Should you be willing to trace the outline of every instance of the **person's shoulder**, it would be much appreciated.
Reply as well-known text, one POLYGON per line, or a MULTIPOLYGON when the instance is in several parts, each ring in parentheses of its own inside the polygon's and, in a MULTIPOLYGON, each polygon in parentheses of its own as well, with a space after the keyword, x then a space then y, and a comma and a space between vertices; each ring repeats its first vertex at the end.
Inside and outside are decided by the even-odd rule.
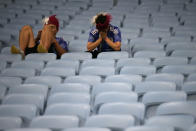
POLYGON ((111 32, 114 32, 112 33, 116 34, 120 33, 120 31, 118 27, 113 25, 110 25, 110 28, 109 28, 111 32))
POLYGON ((93 27, 90 31, 90 34, 95 35, 99 32, 98 31, 97 29, 93 27))

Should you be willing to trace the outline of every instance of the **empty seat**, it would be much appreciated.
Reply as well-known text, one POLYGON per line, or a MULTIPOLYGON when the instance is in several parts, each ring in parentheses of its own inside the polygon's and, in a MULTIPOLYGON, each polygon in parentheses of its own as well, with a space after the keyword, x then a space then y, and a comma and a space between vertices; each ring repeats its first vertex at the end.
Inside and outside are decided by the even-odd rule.
POLYGON ((181 89, 181 85, 182 85, 184 80, 184 76, 181 74, 172 74, 164 73, 160 73, 158 74, 154 74, 147 76, 145 80, 148 81, 161 81, 170 82, 174 82, 179 90, 180 87, 181 89))
POLYGON ((32 104, 36 106, 37 106, 37 108, 41 111, 43 111, 44 105, 44 96, 42 95, 24 94, 9 94, 8 96, 7 94, 5 98, 4 96, 3 103, 4 104, 9 104, 7 105, 18 104, 32 104))
POLYGON ((33 118, 39 114, 39 112, 36 106, 34 105, 27 104, 19 105, 15 104, 11 105, 4 105, 4 104, 0 106, 0 117, 4 116, 5 117, 19 117, 25 121, 23 122, 25 122, 29 123, 33 118))
POLYGON ((68 76, 65 80, 64 82, 67 83, 84 83, 92 85, 94 85, 101 82, 101 77, 99 76, 85 75, 81 75, 77 76, 68 76))
POLYGON ((32 76, 35 76, 36 71, 34 70, 36 69, 31 69, 17 68, 8 68, 4 69, 1 73, 1 76, 5 76, 18 77, 24 78, 32 76))
POLYGON ((149 66, 126 66, 122 67, 121 71, 120 69, 120 74, 133 75, 143 75, 144 76, 156 73, 156 67, 151 65, 147 65, 149 66))
POLYGON ((193 125, 194 121, 194 117, 189 115, 164 115, 160 116, 157 116, 151 117, 148 119, 146 121, 145 125, 153 125, 163 127, 161 126, 165 127, 164 126, 170 127, 174 127, 179 130, 184 130, 188 129, 193 125))
POLYGON ((176 56, 183 57, 187 57, 191 58, 195 56, 196 56, 196 54, 195 50, 174 50, 171 55, 172 56, 178 57, 176 56))
POLYGON ((66 115, 73 115, 78 116, 78 117, 80 121, 80 125, 83 125, 84 121, 89 117, 90 113, 90 105, 86 104, 77 104, 73 103, 75 104, 68 103, 70 104, 66 103, 68 104, 64 103, 59 103, 61 104, 54 104, 47 106, 46 110, 45 111, 45 115, 61 115, 59 116, 66 115))
POLYGON ((41 71, 41 75, 44 76, 58 76, 64 78, 68 76, 74 76, 76 74, 76 70, 74 68, 66 67, 68 68, 64 67, 47 67, 45 68, 41 71))
POLYGON ((59 84, 52 86, 52 87, 50 91, 50 94, 65 92, 65 93, 68 92, 84 93, 90 93, 91 88, 89 84, 81 83, 61 83, 63 84, 59 84))
POLYGON ((163 126, 149 125, 144 125, 142 126, 130 127, 125 130, 126 131, 174 131, 174 128, 172 127, 163 126))
POLYGON ((0 76, 0 84, 1 84, 5 86, 10 88, 11 87, 15 87, 13 86, 20 85, 22 82, 22 78, 18 77, 10 77, 0 76))
POLYGON ((98 54, 97 58, 100 59, 112 59, 116 60, 124 58, 128 58, 129 56, 128 52, 124 51, 114 51, 110 52, 102 52, 98 54))
POLYGON ((60 130, 68 128, 77 127, 78 127, 79 123, 79 121, 78 117, 69 115, 70 116, 61 115, 63 116, 58 116, 52 115, 54 116, 45 115, 47 116, 40 116, 36 117, 32 120, 30 126, 28 127, 33 128, 50 128, 52 130, 60 130))
POLYGON ((11 63, 15 61, 21 61, 22 60, 22 56, 19 54, 0 54, 0 57, 1 61, 7 61, 5 62, 11 63))
POLYGON ((92 59, 92 54, 91 53, 83 52, 74 52, 72 53, 66 53, 61 56, 61 60, 78 60, 82 61, 88 59, 92 59))
POLYGON ((186 80, 187 81, 196 81, 196 73, 193 73, 189 74, 186 80))
POLYGON ((176 50, 195 50, 196 48, 195 44, 189 43, 169 43, 166 47, 166 52, 170 52, 176 50))
POLYGON ((52 131, 52 130, 45 128, 30 128, 26 127, 28 128, 20 128, 8 129, 4 131, 52 131))
POLYGON ((126 75, 120 74, 122 75, 112 75, 108 76, 105 78, 105 82, 125 82, 126 83, 135 85, 136 84, 142 82, 142 76, 138 75, 126 75))
POLYGON ((25 58, 25 60, 37 60, 46 62, 51 60, 55 60, 56 58, 56 54, 52 53, 31 53, 33 54, 28 54, 25 58))
POLYGON ((131 115, 113 115, 109 114, 111 115, 93 115, 91 116, 86 120, 85 127, 100 127, 114 129, 122 130, 128 127, 133 126, 134 126, 135 120, 133 116, 131 115))
POLYGON ((113 67, 108 67, 104 66, 106 67, 103 67, 99 66, 101 67, 97 66, 87 66, 89 67, 85 67, 80 70, 80 75, 96 75, 100 76, 105 77, 109 75, 114 75, 115 73, 115 68, 113 67))
POLYGON ((196 100, 196 87, 195 89, 196 85, 196 81, 192 81, 188 82, 185 82, 182 86, 182 90, 186 92, 188 96, 188 100, 196 100))
POLYGON ((51 87, 53 85, 62 83, 61 82, 61 78, 57 76, 35 76, 33 77, 29 77, 26 79, 24 83, 27 84, 43 84, 48 86, 51 87))
POLYGON ((56 93, 50 96, 49 97, 47 103, 48 106, 52 104, 63 103, 70 103, 85 104, 89 104, 90 102, 90 95, 86 93, 56 93))
POLYGON ((176 86, 175 83, 169 82, 165 82, 161 81, 163 82, 159 81, 160 82, 156 81, 147 81, 140 83, 136 85, 135 86, 135 92, 139 93, 138 94, 138 95, 142 95, 147 92, 154 91, 174 91, 176 90, 176 86))
POLYGON ((190 64, 192 65, 196 65, 196 57, 192 57, 191 61, 190 59, 190 64))
POLYGON ((157 43, 147 44, 146 43, 142 44, 134 44, 133 47, 132 51, 134 52, 141 51, 163 51, 164 49, 164 45, 158 44, 158 40, 157 43))
POLYGON ((138 98, 137 94, 134 92, 128 92, 130 93, 126 92, 105 92, 98 94, 95 98, 94 103, 94 107, 93 111, 96 112, 97 112, 100 106, 105 103, 116 102, 121 102, 130 103, 137 102, 138 98))
POLYGON ((91 127, 79 127, 81 128, 77 127, 79 128, 69 128, 62 131, 111 131, 111 130, 107 128, 103 128, 91 127))
POLYGON ((159 106, 158 107, 156 113, 158 115, 165 115, 180 114, 186 114, 191 115, 195 117, 196 115, 196 104, 195 104, 196 102, 194 101, 179 101, 177 102, 172 102, 164 103, 159 106))
POLYGON ((2 130, 16 128, 21 128, 23 123, 22 124, 22 119, 19 117, 0 117, 0 129, 2 130))
POLYGON ((92 93, 90 94, 94 97, 100 93, 106 92, 110 92, 114 91, 119 92, 132 92, 133 88, 133 86, 127 83, 118 82, 120 83, 114 82, 103 82, 105 83, 100 83, 93 86, 92 93))
POLYGON ((15 87, 17 88, 10 88, 8 92, 8 94, 34 94, 43 95, 45 99, 47 96, 48 90, 48 86, 40 84, 22 84, 17 86, 15 87))
POLYGON ((127 103, 119 102, 116 102, 112 103, 106 103, 100 106, 100 108, 98 112, 98 114, 118 114, 133 115, 135 117, 135 121, 139 123, 138 124, 144 120, 145 112, 145 105, 141 103, 127 103))
POLYGON ((188 59, 185 57, 163 57, 159 58, 156 58, 153 63, 153 65, 155 65, 157 67, 161 67, 167 65, 184 65, 188 64, 188 59))
POLYGON ((113 60, 97 59, 90 59, 88 60, 84 60, 81 66, 82 68, 90 66, 95 66, 104 67, 102 68, 107 67, 114 67, 115 61, 113 60))
POLYGON ((196 73, 196 67, 193 65, 167 65, 169 66, 164 66, 161 72, 164 73, 171 73, 182 74, 187 75, 191 73, 196 73))
POLYGON ((152 59, 166 56, 166 53, 163 51, 138 51, 134 53, 134 58, 151 58, 152 59))

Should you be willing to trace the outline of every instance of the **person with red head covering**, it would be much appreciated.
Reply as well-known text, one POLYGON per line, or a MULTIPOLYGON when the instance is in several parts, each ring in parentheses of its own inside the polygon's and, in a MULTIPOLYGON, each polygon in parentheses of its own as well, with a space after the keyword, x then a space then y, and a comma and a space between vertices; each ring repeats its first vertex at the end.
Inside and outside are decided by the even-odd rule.
POLYGON ((43 20, 44 24, 43 28, 38 33, 37 37, 35 39, 34 37, 32 29, 32 27, 28 25, 23 26, 21 30, 20 29, 19 40, 19 45, 20 49, 17 48, 13 45, 11 48, 11 53, 16 54, 20 54, 27 55, 31 53, 55 53, 57 54, 57 58, 61 58, 60 57, 62 54, 67 52, 68 50, 67 45, 68 47, 66 40, 65 42, 62 38, 56 37, 56 35, 59 29, 59 22, 55 15, 53 15, 48 18, 46 18, 43 20))
POLYGON ((92 18, 92 24, 95 25, 91 30, 89 34, 89 37, 87 45, 87 50, 92 53, 94 59, 95 58, 96 58, 98 53, 102 52, 111 51, 120 51, 121 49, 121 33, 118 27, 116 26, 111 25, 110 23, 112 16, 108 13, 103 12, 98 14, 92 18))

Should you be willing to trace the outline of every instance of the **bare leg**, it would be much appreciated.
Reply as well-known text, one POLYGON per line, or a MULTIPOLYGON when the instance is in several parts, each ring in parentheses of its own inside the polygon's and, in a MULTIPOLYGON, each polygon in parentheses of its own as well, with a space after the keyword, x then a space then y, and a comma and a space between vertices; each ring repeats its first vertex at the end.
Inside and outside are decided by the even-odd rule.
POLYGON ((19 45, 21 50, 24 51, 25 51, 25 50, 27 47, 31 48, 35 46, 35 44, 34 35, 32 29, 29 25, 24 25, 26 26, 23 26, 20 32, 19 37, 19 45))

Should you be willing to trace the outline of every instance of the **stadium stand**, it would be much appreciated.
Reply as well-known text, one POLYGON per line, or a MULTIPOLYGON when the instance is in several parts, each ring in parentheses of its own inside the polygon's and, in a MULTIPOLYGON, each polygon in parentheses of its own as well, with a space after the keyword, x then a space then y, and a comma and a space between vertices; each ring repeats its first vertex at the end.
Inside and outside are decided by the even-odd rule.
POLYGON ((196 0, 54 0, 0 0, 0 130, 3 131, 196 131, 196 126, 196 59, 196 0), (60 24, 57 36, 62 37, 68 44, 69 53, 64 53, 58 60, 56 54, 50 53, 38 53, 30 54, 24 57, 20 54, 11 54, 10 50, 11 45, 19 46, 19 32, 22 26, 27 24, 31 26, 35 37, 42 26, 42 19, 53 14, 59 19, 60 24), (92 59, 92 54, 88 52, 86 46, 90 30, 92 26, 90 22, 91 18, 96 14, 103 11, 108 12, 112 15, 112 19, 111 24, 118 26, 121 31, 121 51, 103 52, 97 55, 97 59, 92 59))

